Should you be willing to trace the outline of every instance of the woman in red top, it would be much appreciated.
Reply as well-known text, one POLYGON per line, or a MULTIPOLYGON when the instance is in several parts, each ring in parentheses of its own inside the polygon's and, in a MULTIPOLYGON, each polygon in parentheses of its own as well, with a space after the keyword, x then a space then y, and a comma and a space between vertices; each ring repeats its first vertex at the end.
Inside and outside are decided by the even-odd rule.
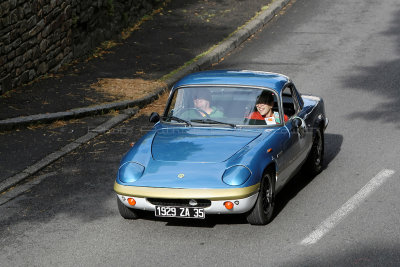
MULTIPOLYGON (((274 118, 274 123, 276 119, 273 109, 272 109, 274 105, 274 95, 272 92, 264 91, 257 97, 256 106, 256 110, 258 110, 253 112, 246 118, 250 119, 261 120, 265 120, 269 118, 274 118)), ((285 123, 288 119, 288 116, 284 115, 284 117, 285 123)))

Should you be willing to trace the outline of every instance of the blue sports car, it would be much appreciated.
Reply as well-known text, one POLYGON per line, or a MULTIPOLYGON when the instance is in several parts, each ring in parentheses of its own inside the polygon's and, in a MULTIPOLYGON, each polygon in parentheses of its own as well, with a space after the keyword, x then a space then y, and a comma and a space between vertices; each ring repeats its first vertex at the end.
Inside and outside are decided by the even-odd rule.
POLYGON ((324 150, 324 132, 328 123, 325 113, 323 101, 320 97, 301 95, 288 77, 280 74, 245 70, 239 71, 220 70, 200 72, 188 75, 175 84, 171 90, 164 114, 151 113, 150 120, 156 125, 138 141, 122 159, 114 186, 117 195, 118 208, 121 216, 127 219, 136 219, 140 214, 139 210, 150 211, 160 217, 204 218, 209 214, 243 214, 251 225, 265 225, 273 219, 275 196, 301 167, 311 175, 317 175, 322 169, 324 150))

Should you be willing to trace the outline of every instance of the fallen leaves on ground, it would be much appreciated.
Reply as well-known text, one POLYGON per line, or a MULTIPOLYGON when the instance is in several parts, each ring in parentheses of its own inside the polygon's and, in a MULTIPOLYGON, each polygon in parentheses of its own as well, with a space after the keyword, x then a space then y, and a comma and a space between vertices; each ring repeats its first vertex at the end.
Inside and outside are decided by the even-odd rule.
POLYGON ((149 116, 152 112, 156 112, 160 114, 161 114, 164 112, 165 106, 167 102, 169 94, 169 91, 167 91, 162 94, 161 94, 157 100, 152 103, 141 109, 138 115, 147 115, 149 116))
POLYGON ((151 93, 155 92, 158 88, 167 86, 165 83, 157 80, 146 80, 139 78, 132 79, 110 78, 101 78, 95 83, 91 85, 91 89, 92 88, 99 92, 107 95, 115 100, 130 99, 138 99, 146 96, 151 93))

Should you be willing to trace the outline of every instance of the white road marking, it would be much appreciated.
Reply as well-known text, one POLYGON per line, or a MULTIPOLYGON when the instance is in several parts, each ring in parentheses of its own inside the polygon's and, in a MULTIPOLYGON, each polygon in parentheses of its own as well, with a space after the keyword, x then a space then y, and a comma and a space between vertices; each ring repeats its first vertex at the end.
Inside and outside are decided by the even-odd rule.
POLYGON ((374 177, 359 191, 351 198, 340 208, 318 226, 319 227, 299 243, 302 245, 311 245, 317 242, 326 234, 332 229, 344 218, 356 208, 360 205, 362 201, 366 199, 370 194, 384 183, 388 178, 392 176, 395 172, 394 170, 385 169, 380 172, 374 177))

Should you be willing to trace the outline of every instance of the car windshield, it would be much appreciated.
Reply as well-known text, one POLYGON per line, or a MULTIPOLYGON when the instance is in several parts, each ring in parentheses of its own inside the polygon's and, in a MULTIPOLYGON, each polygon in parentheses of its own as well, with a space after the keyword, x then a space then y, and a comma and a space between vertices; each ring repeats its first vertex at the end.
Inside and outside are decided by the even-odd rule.
POLYGON ((241 87, 219 86, 201 86, 197 87, 182 87, 175 90, 171 96, 163 117, 163 122, 184 123, 189 126, 202 124, 231 127, 251 125, 270 126, 282 125, 283 121, 279 107, 277 97, 274 91, 267 89, 241 87))

